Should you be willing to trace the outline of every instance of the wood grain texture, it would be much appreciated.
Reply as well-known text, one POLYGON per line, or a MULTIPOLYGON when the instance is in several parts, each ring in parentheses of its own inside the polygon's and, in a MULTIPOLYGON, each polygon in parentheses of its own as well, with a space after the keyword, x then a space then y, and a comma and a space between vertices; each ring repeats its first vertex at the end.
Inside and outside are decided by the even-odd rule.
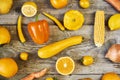
POLYGON ((20 8, 24 2, 28 1, 26 0, 14 0, 14 4, 10 13, 5 15, 0 15, 0 25, 6 26, 10 32, 12 38, 10 44, 6 44, 0 47, 0 58, 5 57, 11 57, 15 59, 18 64, 19 68, 19 70, 17 74, 13 77, 9 79, 7 79, 1 76, 0 80, 19 80, 23 77, 32 72, 34 72, 39 71, 45 67, 49 68, 50 69, 46 76, 42 78, 36 79, 34 80, 45 80, 45 78, 50 76, 54 77, 58 77, 59 80, 77 80, 81 78, 91 77, 94 80, 100 80, 101 76, 106 72, 114 71, 115 72, 119 74, 120 74, 120 64, 113 63, 104 57, 107 51, 111 45, 116 43, 120 43, 120 30, 112 31, 110 31, 107 25, 108 20, 111 15, 117 13, 112 6, 111 6, 103 0, 91 0, 91 7, 88 9, 82 9, 78 4, 78 0, 68 0, 70 1, 68 6, 62 9, 58 9, 58 10, 55 9, 50 5, 49 0, 33 0, 37 3, 38 7, 38 12, 42 15, 40 15, 39 19, 45 19, 49 22, 50 28, 50 37, 48 42, 41 45, 35 44, 30 37, 27 30, 27 24, 32 21, 34 21, 34 17, 30 18, 23 17, 22 28, 23 26, 23 32, 25 36, 27 41, 24 44, 20 42, 17 33, 16 25, 17 21, 18 15, 20 15, 20 8), (47 12, 53 15, 57 18, 62 22, 63 20, 64 13, 71 9, 75 9, 80 11, 84 14, 85 18, 85 22, 82 28, 76 31, 70 31, 66 30, 65 32, 61 31, 55 23, 43 15, 40 13, 43 11, 47 12), (54 42, 67 38, 75 35, 80 35, 84 37, 84 40, 82 44, 70 47, 64 50, 57 55, 51 58, 47 59, 40 59, 37 55, 37 50, 42 47, 54 42), (105 44, 101 47, 99 48, 94 45, 93 38, 93 31, 94 15, 96 11, 97 10, 103 10, 105 11, 106 25, 105 44), (74 71, 71 75, 65 76, 58 74, 55 68, 55 63, 58 58, 64 56, 70 56, 75 62, 76 66, 74 71), (80 63, 80 59, 86 55, 90 55, 94 57, 95 61, 93 65, 89 66, 84 66, 80 63), (28 61, 24 61, 20 60, 19 56, 20 52, 27 52, 29 53, 29 57, 28 61))

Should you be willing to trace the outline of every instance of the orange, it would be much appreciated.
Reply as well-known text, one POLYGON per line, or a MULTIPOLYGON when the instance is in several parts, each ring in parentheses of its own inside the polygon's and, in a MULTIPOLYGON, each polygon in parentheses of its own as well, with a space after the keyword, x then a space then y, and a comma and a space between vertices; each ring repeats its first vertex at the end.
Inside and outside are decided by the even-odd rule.
POLYGON ((9 78, 13 77, 17 72, 18 70, 18 66, 14 59, 10 58, 1 58, 0 61, 0 75, 5 76, 3 77, 9 78))
POLYGON ((102 80, 120 80, 120 78, 116 73, 112 72, 107 72, 109 73, 105 73, 102 77, 102 80))
POLYGON ((71 74, 74 70, 75 66, 75 64, 72 58, 68 57, 62 57, 58 59, 56 63, 56 68, 57 72, 61 74, 62 75, 67 75, 71 74))
POLYGON ((51 5, 55 8, 57 9, 64 8, 66 5, 67 7, 68 1, 69 0, 50 0, 51 5))
POLYGON ((32 17, 36 15, 37 11, 37 6, 35 2, 29 1, 27 2, 25 2, 22 7, 21 10, 22 14, 27 17, 32 17))
POLYGON ((65 28, 67 28, 69 30, 77 30, 81 28, 84 22, 84 17, 82 13, 77 10, 70 10, 66 12, 64 16, 64 21, 63 21, 65 28))

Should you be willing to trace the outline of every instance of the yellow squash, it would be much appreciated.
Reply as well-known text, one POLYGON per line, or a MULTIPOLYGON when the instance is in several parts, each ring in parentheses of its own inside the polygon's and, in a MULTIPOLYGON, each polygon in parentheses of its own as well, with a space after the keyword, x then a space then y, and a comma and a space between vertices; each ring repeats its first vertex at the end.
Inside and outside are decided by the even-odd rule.
POLYGON ((84 22, 84 17, 82 13, 77 10, 70 10, 66 12, 64 16, 64 22, 63 20, 65 28, 67 28, 69 30, 77 30, 81 28, 84 22))
POLYGON ((22 18, 21 14, 18 18, 17 31, 18 29, 18 35, 21 42, 24 43, 26 40, 23 34, 22 29, 21 22, 22 18))
POLYGON ((57 54, 61 51, 68 47, 79 44, 83 41, 82 38, 82 36, 74 36, 69 38, 53 43, 48 45, 44 47, 39 49, 38 52, 38 56, 41 58, 49 58, 57 54))

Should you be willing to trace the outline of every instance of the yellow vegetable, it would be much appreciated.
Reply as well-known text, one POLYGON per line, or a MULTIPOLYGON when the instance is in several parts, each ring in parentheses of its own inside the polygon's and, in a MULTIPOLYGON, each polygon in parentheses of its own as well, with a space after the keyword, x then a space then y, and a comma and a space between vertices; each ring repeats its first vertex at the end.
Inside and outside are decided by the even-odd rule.
POLYGON ((59 20, 53 16, 45 12, 43 12, 43 14, 55 22, 61 30, 65 30, 64 26, 63 26, 59 20))
POLYGON ((69 30, 77 30, 81 28, 84 22, 84 17, 82 13, 76 10, 70 10, 66 12, 64 16, 64 24, 65 28, 67 28, 69 30))
POLYGON ((22 52, 21 54, 20 52, 20 56, 21 60, 22 60, 26 61, 28 58, 28 53, 24 52, 22 52))
POLYGON ((11 36, 8 30, 8 29, 3 26, 0 26, 0 46, 2 44, 9 43, 11 38, 11 36))
POLYGON ((0 0, 0 14, 7 14, 10 10, 13 4, 13 0, 0 0))
POLYGON ((74 36, 69 38, 53 43, 48 45, 44 47, 39 49, 38 52, 38 56, 41 58, 49 58, 57 54, 61 51, 68 47, 79 44, 83 41, 82 38, 82 36, 74 36))
POLYGON ((20 15, 18 18, 17 28, 18 32, 18 35, 21 42, 24 43, 26 41, 23 34, 22 30, 21 21, 22 20, 22 16, 20 15))
POLYGON ((108 22, 108 23, 110 30, 115 30, 120 29, 120 14, 115 14, 111 16, 108 22))
POLYGON ((86 66, 88 66, 92 64, 93 64, 94 60, 92 56, 84 56, 82 59, 82 64, 86 66))
POLYGON ((44 80, 55 80, 51 77, 49 77, 44 80))
POLYGON ((94 42, 97 47, 99 47, 103 45, 104 44, 105 32, 105 21, 104 17, 105 19, 104 15, 104 11, 97 11, 95 15, 94 29, 94 42))
POLYGON ((118 74, 114 72, 108 72, 103 75, 101 80, 120 80, 120 78, 118 74))
POLYGON ((3 77, 9 78, 13 77, 17 72, 18 70, 18 66, 14 59, 10 58, 1 58, 0 61, 0 75, 5 76, 3 77))
POLYGON ((80 0, 79 3, 79 5, 83 8, 89 8, 90 7, 90 3, 89 0, 80 0))

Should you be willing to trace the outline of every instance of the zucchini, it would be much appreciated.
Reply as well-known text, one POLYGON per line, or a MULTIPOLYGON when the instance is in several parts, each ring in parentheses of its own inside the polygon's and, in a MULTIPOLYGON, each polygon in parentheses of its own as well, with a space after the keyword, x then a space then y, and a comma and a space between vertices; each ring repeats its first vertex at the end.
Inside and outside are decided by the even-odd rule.
POLYGON ((38 52, 38 56, 41 58, 49 58, 57 54, 66 48, 74 45, 80 44, 83 40, 82 41, 82 36, 74 36, 69 38, 56 42, 55 42, 46 46, 39 49, 38 52))

